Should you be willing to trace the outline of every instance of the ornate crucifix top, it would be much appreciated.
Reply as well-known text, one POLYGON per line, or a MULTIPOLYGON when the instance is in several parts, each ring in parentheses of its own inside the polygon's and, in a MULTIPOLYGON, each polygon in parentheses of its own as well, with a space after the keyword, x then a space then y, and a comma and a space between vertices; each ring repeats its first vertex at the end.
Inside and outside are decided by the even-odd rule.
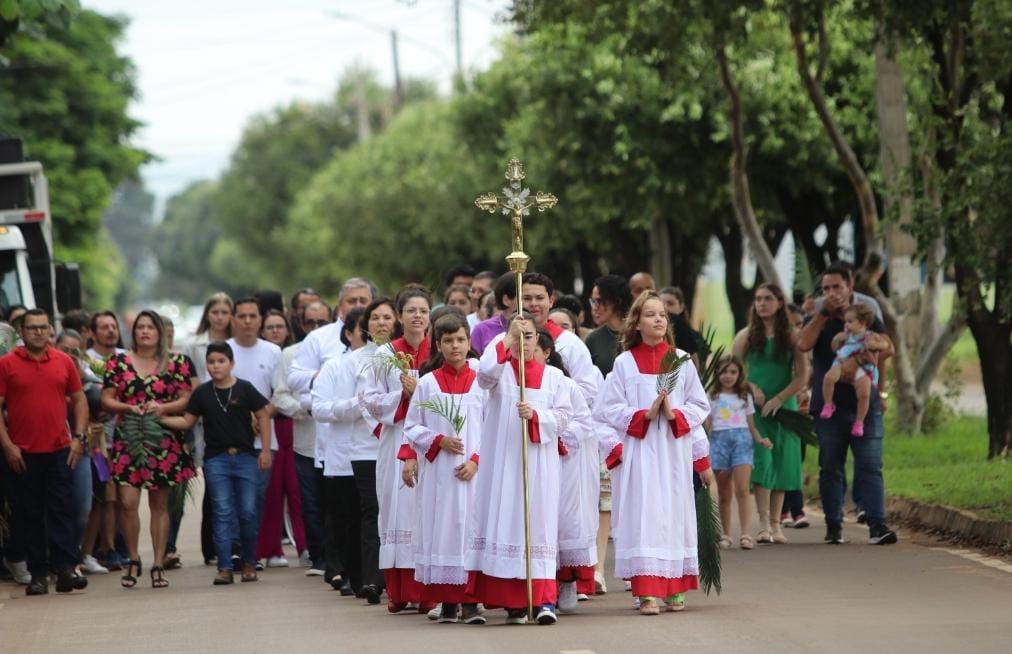
POLYGON ((505 176, 508 186, 502 189, 505 200, 501 201, 495 193, 481 194, 475 201, 475 205, 482 210, 494 214, 499 208, 504 215, 512 215, 513 237, 513 251, 510 258, 526 257, 523 252, 523 217, 529 215, 532 206, 541 212, 556 205, 558 199, 550 193, 536 192, 532 200, 530 190, 522 187, 525 174, 523 165, 518 159, 514 158, 509 161, 505 176))

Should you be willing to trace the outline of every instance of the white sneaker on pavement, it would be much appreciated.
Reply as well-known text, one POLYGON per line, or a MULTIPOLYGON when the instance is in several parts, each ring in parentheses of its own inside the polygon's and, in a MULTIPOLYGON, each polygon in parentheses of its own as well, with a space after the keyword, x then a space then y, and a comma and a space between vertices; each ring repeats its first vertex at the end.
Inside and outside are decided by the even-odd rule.
POLYGON ((91 555, 87 555, 83 557, 83 568, 86 574, 108 574, 109 570, 103 566, 91 555))
POLYGON ((268 558, 266 566, 269 568, 274 568, 289 567, 289 561, 283 556, 275 556, 268 558))
POLYGON ((607 593, 607 587, 605 579, 603 575, 599 573, 595 573, 595 594, 602 595, 607 593))
POLYGON ((325 571, 321 569, 315 568, 310 567, 305 574, 307 576, 317 576, 321 577, 325 575, 325 571))
POLYGON ((312 568, 312 562, 310 558, 308 550, 303 550, 299 556, 299 567, 308 568, 312 568))
POLYGON ((441 602, 432 609, 427 613, 427 618, 434 621, 438 620, 441 614, 442 606, 441 602))
POLYGON ((13 577, 15 582, 22 585, 30 585, 32 578, 25 561, 15 562, 4 559, 3 561, 5 566, 13 577))
POLYGON ((567 614, 575 611, 578 603, 576 586, 575 582, 563 582, 559 584, 558 597, 558 608, 561 613, 567 614))

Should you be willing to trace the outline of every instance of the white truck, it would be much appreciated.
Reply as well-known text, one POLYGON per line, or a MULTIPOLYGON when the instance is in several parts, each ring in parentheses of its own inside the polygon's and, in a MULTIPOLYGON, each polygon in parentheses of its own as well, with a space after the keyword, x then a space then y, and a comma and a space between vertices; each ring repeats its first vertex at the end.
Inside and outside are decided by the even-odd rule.
POLYGON ((29 308, 43 308, 57 320, 64 312, 81 307, 80 275, 76 264, 55 261, 53 254, 52 219, 50 213, 48 187, 41 163, 33 161, 20 161, 20 143, 11 149, 9 139, 0 150, 0 311, 5 315, 10 307, 21 304, 29 308))

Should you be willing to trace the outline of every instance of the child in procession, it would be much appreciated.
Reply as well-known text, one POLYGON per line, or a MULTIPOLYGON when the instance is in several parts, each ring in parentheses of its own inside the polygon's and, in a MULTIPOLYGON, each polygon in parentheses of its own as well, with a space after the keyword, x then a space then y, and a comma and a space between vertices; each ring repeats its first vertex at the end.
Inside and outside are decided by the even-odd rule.
POLYGON ((672 350, 680 360, 686 353, 675 348, 664 305, 656 291, 646 290, 635 301, 627 318, 622 342, 624 351, 615 360, 613 371, 606 380, 592 416, 612 428, 606 461, 612 476, 613 529, 617 577, 631 580, 631 591, 640 601, 640 614, 658 615, 662 599, 668 612, 684 611, 686 591, 698 588, 697 530, 692 472, 698 472, 705 486, 713 482, 707 438, 701 425, 709 414, 709 402, 694 365, 687 359, 677 369, 677 378, 662 368, 672 350))
POLYGON ((489 392, 481 436, 481 456, 483 473, 477 476, 473 519, 467 552, 468 592, 488 608, 507 608, 507 624, 524 624, 527 620, 527 602, 522 457, 520 443, 522 419, 528 421, 527 465, 529 490, 532 597, 538 623, 544 625, 556 623, 555 603, 557 595, 558 521, 560 484, 560 466, 557 440, 566 429, 572 413, 569 391, 564 387, 564 373, 535 360, 537 331, 531 317, 517 317, 508 325, 506 338, 484 350, 479 364, 478 384, 489 392), (526 401, 520 402, 519 370, 524 365, 526 401), (523 361, 518 349, 523 342, 523 361))
MULTIPOLYGON (((432 337, 432 354, 420 371, 421 375, 405 420, 405 438, 418 456, 418 502, 414 535, 415 580, 423 585, 421 601, 442 604, 438 623, 485 624, 485 619, 478 610, 477 599, 467 593, 467 572, 464 565, 466 541, 472 517, 483 415, 487 394, 476 381, 477 358, 471 347, 466 317, 458 312, 449 312, 434 323, 432 337)), ((403 481, 409 486, 417 484, 412 474, 405 474, 403 481)))
POLYGON ((737 499, 740 532, 740 548, 747 550, 753 549, 754 542, 750 534, 751 511, 749 497, 754 445, 768 449, 773 448, 773 443, 758 432, 753 419, 755 408, 749 385, 746 379, 744 364, 735 355, 726 355, 717 362, 717 375, 710 390, 711 412, 706 424, 709 431, 711 464, 716 476, 720 517, 722 526, 721 549, 728 549, 732 546, 731 531, 731 510, 732 496, 737 499))
POLYGON ((183 417, 161 417, 160 422, 164 427, 176 431, 191 429, 199 418, 203 419, 205 447, 204 472, 209 482, 213 512, 213 530, 219 571, 212 584, 224 585, 233 584, 232 545, 237 540, 241 544, 242 582, 257 581, 255 550, 258 532, 255 505, 258 474, 271 468, 271 449, 266 447, 257 452, 254 446, 254 420, 259 434, 270 434, 270 417, 266 408, 269 402, 250 382, 233 377, 234 357, 231 347, 226 342, 214 342, 207 345, 206 364, 211 380, 198 386, 190 396, 183 417), (233 533, 237 521, 240 534, 233 533), (238 509, 238 522, 234 514, 238 509))

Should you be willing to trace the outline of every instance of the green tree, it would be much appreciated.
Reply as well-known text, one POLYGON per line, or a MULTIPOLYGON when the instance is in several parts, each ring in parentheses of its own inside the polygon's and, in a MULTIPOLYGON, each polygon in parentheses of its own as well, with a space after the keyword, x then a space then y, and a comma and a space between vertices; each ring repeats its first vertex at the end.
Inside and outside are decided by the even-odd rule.
POLYGON ((168 199, 163 219, 155 229, 154 250, 158 262, 159 274, 153 289, 153 296, 173 298, 196 304, 202 302, 211 292, 222 290, 234 292, 235 288, 224 285, 211 273, 209 263, 216 245, 221 239, 221 230, 214 213, 215 195, 218 187, 217 182, 200 181, 189 184, 184 190, 168 199))
POLYGON ((48 178, 57 258, 81 262, 84 288, 89 304, 112 307, 124 271, 110 269, 109 244, 104 244, 99 222, 115 187, 122 181, 135 175, 149 154, 129 145, 129 139, 141 125, 127 114, 128 103, 136 95, 133 64, 116 51, 126 24, 124 19, 103 16, 91 11, 81 11, 67 26, 48 22, 37 29, 14 33, 2 48, 6 64, 0 63, 0 130, 23 138, 27 155, 42 162, 48 178))

